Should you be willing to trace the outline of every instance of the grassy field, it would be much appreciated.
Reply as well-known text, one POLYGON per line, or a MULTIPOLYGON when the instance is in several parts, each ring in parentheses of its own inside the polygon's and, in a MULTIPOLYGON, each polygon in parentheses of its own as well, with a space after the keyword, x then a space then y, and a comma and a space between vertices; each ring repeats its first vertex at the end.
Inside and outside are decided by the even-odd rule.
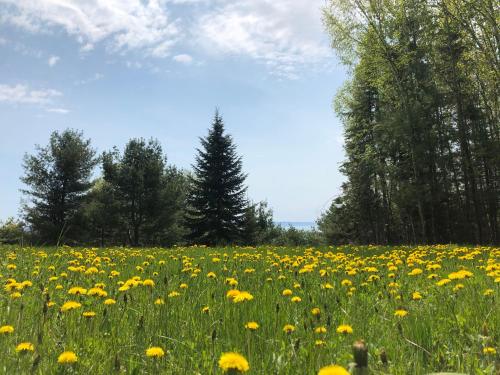
MULTIPOLYGON (((230 356, 220 361, 224 352, 240 353, 248 362, 250 374, 315 374, 326 365, 337 364, 347 369, 353 360, 352 346, 356 340, 363 339, 368 347, 370 374, 422 374, 444 371, 472 374, 497 374, 500 367, 498 354, 500 307, 498 300, 500 273, 500 248, 440 246, 401 247, 371 247, 314 248, 224 248, 124 249, 28 248, 0 247, 0 373, 11 374, 37 373, 42 374, 76 373, 97 374, 127 373, 134 374, 221 374, 232 362, 230 356)), ((322 373, 340 374, 338 369, 322 373)))

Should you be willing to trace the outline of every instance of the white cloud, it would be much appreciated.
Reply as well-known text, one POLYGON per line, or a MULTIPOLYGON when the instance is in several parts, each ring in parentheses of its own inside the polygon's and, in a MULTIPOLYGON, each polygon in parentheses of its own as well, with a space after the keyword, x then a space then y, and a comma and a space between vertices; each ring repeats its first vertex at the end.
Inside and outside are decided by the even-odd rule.
POLYGON ((4 21, 9 22, 30 31, 35 32, 56 27, 64 29, 67 33, 76 37, 84 52, 91 50, 96 43, 106 40, 109 50, 123 52, 129 50, 143 49, 149 54, 162 57, 166 56, 171 43, 175 40, 178 33, 178 28, 175 21, 171 21, 164 4, 164 0, 150 0, 146 2, 141 0, 22 0, 0 0, 0 4, 7 4, 2 11, 4 21))
POLYGON ((58 62, 60 59, 60 57, 56 56, 53 56, 49 57, 48 61, 48 65, 51 67, 55 66, 58 62))
POLYGON ((99 73, 95 73, 92 77, 85 79, 79 80, 74 82, 75 85, 83 85, 96 81, 101 80, 104 76, 103 74, 99 73))
POLYGON ((207 50, 211 50, 220 53, 247 56, 264 63, 277 74, 289 78, 295 78, 297 67, 306 64, 316 64, 325 60, 331 53, 321 22, 320 8, 323 3, 319 0, 245 0, 227 0, 223 6, 208 13, 201 17, 196 33, 207 50))
POLYGON ((62 93, 56 90, 52 89, 37 90, 29 88, 27 85, 19 84, 13 86, 2 84, 0 84, 0 102, 3 102, 15 104, 36 104, 41 105, 48 104, 52 102, 54 98, 62 96, 62 93))
POLYGON ((191 56, 187 54, 178 54, 180 55, 175 55, 173 58, 174 61, 185 64, 189 64, 192 63, 193 59, 192 56, 191 56))
POLYGON ((70 111, 66 109, 62 108, 50 108, 45 111, 58 114, 68 114, 70 111))

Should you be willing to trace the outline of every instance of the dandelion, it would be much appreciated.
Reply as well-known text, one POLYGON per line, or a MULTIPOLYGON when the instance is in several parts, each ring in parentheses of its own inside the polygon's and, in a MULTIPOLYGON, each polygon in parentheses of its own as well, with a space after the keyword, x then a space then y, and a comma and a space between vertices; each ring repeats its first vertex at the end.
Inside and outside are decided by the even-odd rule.
POLYGON ((34 351, 34 347, 32 343, 28 342, 23 342, 19 344, 18 344, 15 349, 17 353, 25 353, 30 351, 34 351))
POLYGON ((109 298, 110 299, 106 299, 104 302, 105 305, 112 305, 116 304, 116 300, 109 298))
POLYGON ((164 350, 160 347, 151 347, 146 350, 146 356, 152 358, 160 358, 164 356, 165 354, 164 350))
POLYGON ((244 291, 242 291, 233 298, 233 302, 236 303, 253 300, 253 295, 248 292, 244 291))
POLYGON ((88 318, 90 318, 95 317, 96 313, 92 311, 87 311, 82 313, 83 317, 88 318))
POLYGON ((294 326, 290 324, 286 324, 283 328, 283 331, 288 334, 289 334, 295 331, 295 326, 294 326))
POLYGON ((483 354, 488 355, 495 355, 497 352, 495 348, 493 347, 484 347, 483 350, 483 354))
POLYGON ((69 289, 68 294, 73 295, 83 295, 87 294, 87 289, 80 287, 73 287, 69 289))
POLYGON ((394 314, 394 316, 401 318, 406 316, 407 314, 408 316, 408 311, 403 309, 397 309, 394 314))
POLYGON ((156 305, 164 305, 165 303, 163 299, 161 298, 157 298, 154 303, 156 305))
POLYGON ((14 327, 10 325, 3 325, 5 326, 0 326, 0 334, 9 334, 14 332, 14 327))
POLYGON ((70 351, 65 351, 59 355, 58 359, 58 363, 63 364, 72 364, 78 361, 78 357, 77 356, 74 352, 70 351))
POLYGON ((245 328, 249 330, 257 330, 259 328, 259 324, 256 322, 252 321, 250 322, 249 322, 245 324, 245 328))
POLYGON ((150 287, 151 287, 151 288, 155 286, 155 285, 154 281, 150 279, 147 279, 143 281, 143 286, 150 287))
POLYGON ((483 293, 484 296, 490 296, 494 295, 494 290, 492 289, 486 289, 483 293))
POLYGON ((326 342, 323 340, 315 340, 315 346, 322 346, 326 345, 326 342))
POLYGON ((342 334, 352 334, 353 332, 353 330, 351 326, 349 325, 343 324, 339 326, 338 326, 336 330, 337 333, 342 334))
POLYGON ((225 372, 229 372, 233 371, 238 373, 242 373, 248 371, 250 367, 247 360, 241 355, 237 353, 233 352, 230 352, 222 354, 219 360, 219 367, 225 372))
POLYGON ((282 295, 285 296, 289 296, 293 294, 292 290, 288 289, 286 289, 282 291, 282 295))
POLYGON ((318 375, 349 375, 349 372, 344 368, 340 366, 336 365, 332 365, 321 368, 320 371, 319 369, 318 375))
POLYGON ((210 308, 208 306, 204 306, 202 309, 202 313, 208 314, 210 312, 210 308))
POLYGON ((320 308, 315 307, 315 309, 314 307, 311 311, 311 314, 314 316, 318 316, 322 313, 321 312, 320 308))
POLYGON ((291 302, 296 303, 301 302, 301 298, 297 296, 295 296, 291 298, 291 302))
POLYGON ((417 301, 422 299, 422 294, 421 296, 420 292, 413 292, 412 295, 412 300, 413 300, 417 301))
POLYGON ((216 274, 214 272, 210 272, 207 274, 207 278, 211 278, 212 279, 216 278, 216 274))
POLYGON ((322 326, 318 326, 320 327, 316 327, 314 331, 317 334, 323 334, 327 332, 327 331, 326 327, 322 326))
POLYGON ((61 308, 61 312, 65 312, 71 310, 79 308, 82 306, 79 302, 73 301, 69 301, 65 303, 64 303, 62 307, 61 308))

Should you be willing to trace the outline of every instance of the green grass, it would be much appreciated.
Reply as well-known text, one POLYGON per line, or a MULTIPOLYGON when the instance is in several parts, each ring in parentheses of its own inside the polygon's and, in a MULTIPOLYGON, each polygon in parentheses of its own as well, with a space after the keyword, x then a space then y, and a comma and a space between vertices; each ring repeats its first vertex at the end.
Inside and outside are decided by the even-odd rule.
POLYGON ((472 374, 495 374, 499 369, 499 354, 483 354, 484 347, 498 348, 500 311, 498 301, 500 269, 498 248, 463 248, 453 246, 403 247, 393 248, 372 246, 317 249, 291 248, 206 248, 142 249, 0 248, 0 325, 13 325, 15 332, 0 335, 0 373, 13 374, 35 373, 40 374, 74 373, 99 374, 125 373, 136 374, 221 374, 217 361, 223 352, 236 351, 248 360, 251 374, 316 374, 321 367, 334 363, 347 367, 353 361, 351 346, 358 338, 366 341, 369 351, 370 374, 421 374, 444 371, 472 374), (237 289, 250 292, 254 299, 236 304, 226 297, 226 292, 232 288, 224 282, 229 276, 238 279, 237 289), (69 295, 68 290, 73 286, 91 289, 97 283, 104 283, 107 297, 69 295), (154 288, 139 285, 126 291, 118 291, 120 281, 125 282, 135 276, 155 280, 154 288), (436 282, 461 269, 468 269, 474 275, 437 287, 436 282), (78 355, 78 362, 72 365, 57 364, 57 357, 67 349, 78 355), (167 354, 161 359, 148 358, 144 352, 151 346, 161 346, 167 354), (83 307, 62 313, 59 308, 68 300, 79 301, 83 307), (34 352, 17 353, 15 349, 20 342, 32 342, 34 352), (340 335, 335 329, 341 324, 350 324, 354 334, 340 335), (20 289, 21 298, 12 298, 15 287, 26 280, 33 284, 20 289), (283 289, 291 289, 302 301, 292 304, 291 296, 282 296, 283 289), (257 331, 248 331, 243 325, 254 320, 261 326, 257 331), (293 324, 297 329, 291 334, 283 333, 284 324, 293 324), (395 309, 407 309, 408 315, 402 318, 394 316, 395 309), (385 366, 379 358, 382 351, 386 351, 389 363, 385 366), (315 334, 314 327, 326 326, 327 334, 315 334), (421 268, 424 273, 414 276, 407 275, 414 268, 421 268), (422 301, 411 300, 414 291, 422 293, 422 301), (83 311, 93 311, 97 315, 92 318, 82 317, 83 311), (116 304, 107 306, 103 303, 106 298, 115 298, 116 304), (313 316, 311 310, 315 307, 322 309, 320 316, 313 316), (15 279, 17 284, 5 289, 9 278, 15 279), (98 269, 99 273, 85 274, 92 265, 98 269), (439 264, 441 269, 427 270, 428 264, 439 264), (353 286, 341 286, 343 279, 351 280, 353 286), (167 297, 172 290, 180 293, 179 297, 167 297), (347 275, 346 270, 351 268, 357 271, 355 275, 347 275), (324 346, 315 346, 315 340, 325 341, 324 346), (80 267, 80 271, 69 271, 70 266, 80 267), (201 311, 206 305, 211 309, 208 314, 201 311), (427 278, 432 273, 439 275, 435 280, 427 278), (303 272, 306 265, 311 265, 311 272, 303 272), (188 289, 180 289, 180 283, 187 283, 188 289), (483 294, 488 288, 493 290, 488 297, 483 294), (213 271, 217 277, 212 279, 206 276, 213 271), (325 283, 332 284, 332 289, 322 288, 325 283), (398 268, 392 270, 387 266, 391 262, 398 268), (112 271, 121 272, 118 276, 110 277, 112 271), (159 297, 165 304, 154 305, 159 297), (49 301, 56 305, 47 307, 49 301))

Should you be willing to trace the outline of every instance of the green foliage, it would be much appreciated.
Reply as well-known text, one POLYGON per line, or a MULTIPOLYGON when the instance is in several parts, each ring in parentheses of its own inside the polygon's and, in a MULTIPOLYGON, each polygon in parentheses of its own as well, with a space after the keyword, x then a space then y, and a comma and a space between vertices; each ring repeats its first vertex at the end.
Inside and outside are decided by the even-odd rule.
POLYGON ((23 242, 24 232, 24 223, 13 218, 9 218, 4 222, 0 221, 0 244, 20 244, 23 242))
POLYGON ((207 137, 201 139, 202 148, 197 150, 196 163, 193 167, 195 175, 190 180, 190 192, 188 198, 188 205, 186 217, 186 222, 190 232, 188 238, 195 243, 210 245, 235 243, 240 239, 245 221, 245 211, 247 207, 247 202, 245 197, 246 189, 244 182, 246 177, 242 170, 242 160, 236 153, 236 147, 230 135, 225 134, 222 118, 216 110, 212 126, 207 137))
POLYGON ((425 1, 401 0, 395 2, 342 0, 330 1, 324 12, 324 21, 332 39, 332 45, 351 70, 351 79, 337 97, 335 109, 344 123, 346 159, 341 170, 347 177, 341 197, 320 220, 320 228, 330 242, 387 243, 434 243, 438 242, 497 243, 500 239, 498 198, 499 193, 500 153, 499 108, 498 96, 500 63, 492 51, 498 51, 497 11, 490 2, 444 1, 433 3, 425 1))
POLYGON ((84 139, 82 133, 77 131, 68 129, 61 133, 53 132, 47 146, 43 147, 37 146, 35 155, 25 155, 23 167, 24 175, 20 180, 28 187, 22 192, 29 197, 29 202, 23 206, 24 218, 31 228, 36 240, 52 244, 64 242, 66 238, 77 237, 81 226, 80 220, 82 203, 91 185, 90 179, 92 172, 98 161, 88 139, 84 139))

